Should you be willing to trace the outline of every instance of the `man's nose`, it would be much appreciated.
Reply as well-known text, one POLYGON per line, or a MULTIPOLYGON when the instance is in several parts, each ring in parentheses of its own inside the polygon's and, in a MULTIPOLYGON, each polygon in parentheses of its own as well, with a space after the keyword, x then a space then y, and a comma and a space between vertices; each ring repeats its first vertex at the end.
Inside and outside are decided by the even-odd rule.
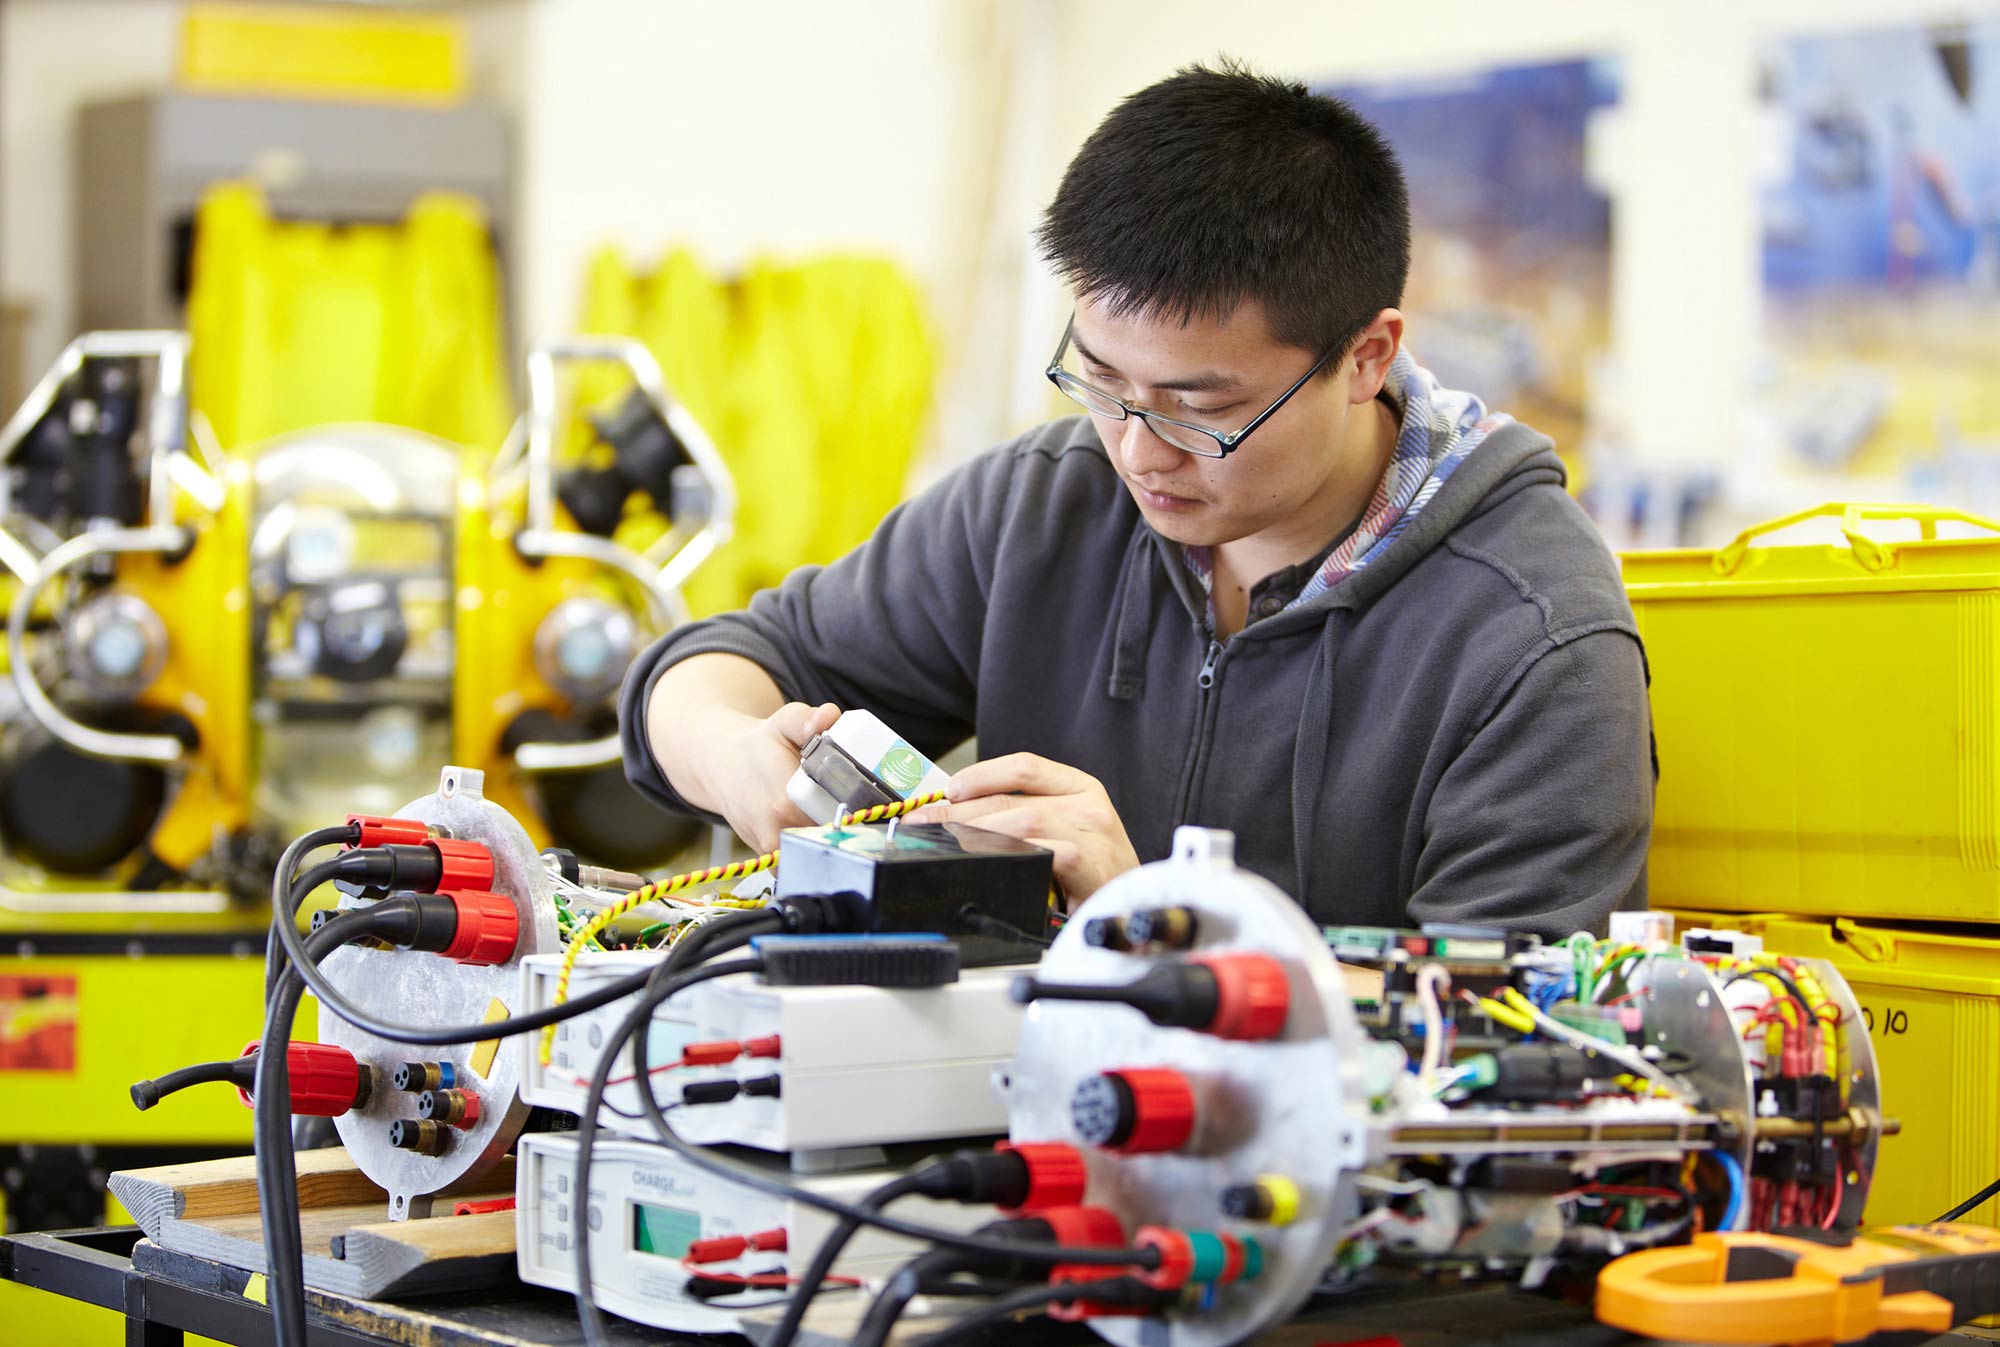
POLYGON ((1169 471, 1177 467, 1186 456, 1185 452, 1163 440, 1143 418, 1131 415, 1124 421, 1120 438, 1120 453, 1128 472, 1136 476, 1169 471))

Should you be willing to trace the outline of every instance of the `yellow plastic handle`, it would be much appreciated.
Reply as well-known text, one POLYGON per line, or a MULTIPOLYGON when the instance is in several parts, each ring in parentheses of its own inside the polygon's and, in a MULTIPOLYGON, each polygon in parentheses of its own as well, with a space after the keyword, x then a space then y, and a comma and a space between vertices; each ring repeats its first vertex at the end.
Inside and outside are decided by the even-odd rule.
POLYGON ((1843 533, 1858 562, 1866 569, 1878 572, 1889 568, 1894 562, 1894 545, 1878 541, 1862 531, 1861 525, 1867 520, 1907 520, 1917 522, 1923 541, 1936 541, 1939 522, 1959 522, 2000 535, 2000 522, 1952 509, 1914 504, 1829 502, 1749 527, 1716 553, 1712 565, 1717 574, 1730 575, 1739 568, 1753 540, 1816 518, 1840 517, 1843 533))
MULTIPOLYGON (((1600 1321, 1646 1337, 1763 1347, 1769 1344, 1831 1342, 1837 1288, 1822 1280, 1788 1276, 1741 1282, 1728 1281, 1730 1242, 1706 1235, 1687 1245, 1630 1253, 1613 1261, 1599 1275, 1594 1312, 1600 1321)), ((1757 1245, 1797 1261, 1809 1247, 1782 1237, 1758 1236, 1757 1245)))

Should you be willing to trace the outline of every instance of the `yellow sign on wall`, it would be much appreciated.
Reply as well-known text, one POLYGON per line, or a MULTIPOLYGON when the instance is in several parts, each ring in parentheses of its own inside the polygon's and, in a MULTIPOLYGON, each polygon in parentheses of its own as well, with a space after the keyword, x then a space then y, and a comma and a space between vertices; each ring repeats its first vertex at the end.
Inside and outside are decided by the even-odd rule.
POLYGON ((466 82, 460 23, 451 18, 396 12, 345 13, 321 7, 205 3, 190 5, 183 22, 179 70, 180 86, 195 91, 432 103, 454 103, 464 96, 466 82))

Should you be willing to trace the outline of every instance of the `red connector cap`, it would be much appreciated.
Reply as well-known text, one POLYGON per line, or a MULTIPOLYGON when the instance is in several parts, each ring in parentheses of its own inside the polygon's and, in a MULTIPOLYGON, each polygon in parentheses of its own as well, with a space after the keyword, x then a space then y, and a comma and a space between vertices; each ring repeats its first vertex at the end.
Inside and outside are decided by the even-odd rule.
POLYGON ((1040 1213, 1049 1208, 1073 1206, 1082 1202, 1086 1192, 1088 1176, 1083 1155, 1078 1149, 1065 1143, 1017 1143, 1003 1141, 996 1144, 995 1151, 1017 1155, 1027 1165, 1029 1184, 1027 1194, 1019 1206, 1003 1209, 1006 1214, 1040 1213))
POLYGON ((1189 962, 1206 967, 1216 978, 1218 999, 1216 1013, 1205 1031, 1221 1038, 1246 1041, 1261 1041, 1276 1038, 1283 1032, 1289 1010, 1290 988, 1284 965, 1273 956, 1257 953, 1225 953, 1191 958, 1189 962))
POLYGON ((683 1261, 693 1264, 704 1264, 731 1260, 752 1252, 785 1252, 788 1244, 787 1231, 783 1228, 775 1228, 743 1236, 729 1236, 693 1241, 689 1245, 683 1261))
POLYGON ((485 1200, 461 1201, 454 1204, 453 1213, 456 1216, 472 1215, 503 1211, 510 1211, 516 1209, 516 1198, 512 1197, 485 1200))
POLYGON ((425 842, 437 852, 441 865, 440 877, 434 892, 455 894, 464 891, 486 891, 492 888, 494 871, 492 857, 487 848, 476 842, 450 838, 425 838, 425 842))
POLYGON ((1100 1149, 1123 1154, 1161 1153, 1180 1149, 1192 1137, 1196 1119, 1196 1103, 1192 1085, 1183 1073, 1169 1068, 1127 1068, 1103 1072, 1080 1081, 1072 1097, 1072 1123, 1079 1138, 1100 1149))
POLYGON ((1164 1290, 1177 1290, 1187 1283, 1194 1270, 1195 1257, 1192 1242, 1185 1231, 1160 1226, 1144 1226, 1137 1231, 1134 1238, 1135 1248, 1157 1248, 1162 1256, 1157 1268, 1137 1271, 1136 1275, 1148 1285, 1164 1290))
POLYGON ((420 821, 389 817, 348 814, 346 823, 359 829, 357 840, 349 845, 349 849, 366 848, 391 844, 422 845, 430 840, 428 826, 420 821))
MULTIPOLYGON (((363 1093, 363 1069, 351 1053, 335 1045, 295 1041, 289 1044, 287 1058, 292 1114, 335 1117, 346 1113, 363 1093)), ((244 1106, 254 1108, 254 1100, 249 1090, 239 1087, 238 1094, 244 1106)), ((243 1057, 258 1052, 259 1043, 253 1040, 243 1050, 243 1057)))
POLYGON ((1050 1242, 1063 1246, 1117 1247, 1125 1242, 1124 1230, 1116 1215, 1102 1207, 1074 1205, 1048 1208, 1034 1213, 1034 1218, 1046 1223, 1051 1231, 1050 1242))
POLYGON ((457 909, 457 926, 451 941, 441 952, 444 956, 465 964, 498 965, 512 957, 519 941, 519 917, 513 901, 496 894, 478 891, 453 891, 448 895, 457 909))
POLYGON ((743 1056, 755 1059, 775 1059, 781 1057, 782 1045, 781 1035, 767 1035, 744 1040, 743 1045, 743 1056))
MULTIPOLYGON (((1049 1225, 1051 1242, 1063 1246, 1116 1247, 1125 1243, 1123 1227, 1116 1216, 1105 1208, 1090 1206, 1050 1207, 1034 1214, 1034 1218, 1049 1225)), ((1107 1279, 1127 1275, 1131 1269, 1118 1266, 1064 1265, 1052 1267, 1048 1278, 1051 1285, 1107 1279)), ((1051 1304, 1049 1316, 1068 1323, 1109 1314, 1125 1315, 1135 1312, 1123 1307, 1097 1305, 1082 1298, 1067 1304, 1051 1304)))

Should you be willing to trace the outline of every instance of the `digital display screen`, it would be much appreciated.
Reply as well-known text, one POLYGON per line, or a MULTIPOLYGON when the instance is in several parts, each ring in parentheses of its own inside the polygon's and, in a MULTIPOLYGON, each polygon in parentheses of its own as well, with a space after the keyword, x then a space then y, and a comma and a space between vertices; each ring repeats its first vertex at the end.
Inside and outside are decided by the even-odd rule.
POLYGON ((684 1257, 692 1243, 701 1236, 701 1218, 699 1212, 651 1204, 633 1203, 633 1247, 635 1251, 678 1259, 684 1257))

